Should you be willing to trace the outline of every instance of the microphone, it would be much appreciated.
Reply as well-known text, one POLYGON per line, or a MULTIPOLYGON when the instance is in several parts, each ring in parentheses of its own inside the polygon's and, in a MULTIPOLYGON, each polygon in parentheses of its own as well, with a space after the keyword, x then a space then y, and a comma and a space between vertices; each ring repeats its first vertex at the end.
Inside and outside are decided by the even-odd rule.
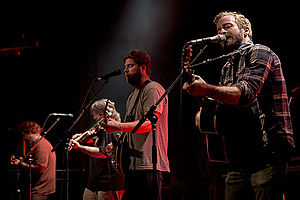
POLYGON ((105 75, 101 76, 98 78, 95 79, 98 81, 103 80, 107 80, 112 77, 117 76, 121 74, 121 70, 119 69, 117 70, 116 70, 112 72, 105 75))
POLYGON ((62 113, 51 113, 50 116, 55 116, 68 117, 73 117, 73 114, 69 113, 68 114, 62 113))
POLYGON ((224 35, 219 34, 217 35, 212 37, 208 37, 194 40, 189 41, 187 44, 196 44, 206 42, 217 43, 222 42, 226 40, 226 36, 224 35))

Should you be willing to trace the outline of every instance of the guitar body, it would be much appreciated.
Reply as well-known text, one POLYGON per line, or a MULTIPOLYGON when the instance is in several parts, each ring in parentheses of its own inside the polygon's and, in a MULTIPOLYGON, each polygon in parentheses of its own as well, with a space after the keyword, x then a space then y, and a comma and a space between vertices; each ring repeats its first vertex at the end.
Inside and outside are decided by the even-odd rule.
MULTIPOLYGON (((228 163, 227 158, 225 150, 225 146, 224 137, 220 135, 217 129, 217 120, 218 102, 213 99, 209 98, 204 98, 201 101, 198 97, 197 100, 201 102, 200 112, 200 116, 198 120, 198 126, 200 133, 204 135, 205 139, 200 142, 204 143, 201 146, 206 148, 202 150, 202 153, 205 154, 209 162, 228 163)), ((190 68, 190 62, 192 55, 192 45, 186 45, 184 49, 183 49, 181 62, 182 62, 183 77, 188 83, 192 83, 194 80, 193 74, 190 68)))
POLYGON ((202 102, 202 106, 200 108, 199 125, 199 132, 205 136, 205 141, 204 142, 206 149, 204 149, 208 158, 209 162, 226 163, 227 163, 227 158, 225 148, 225 144, 223 135, 221 135, 218 131, 218 126, 217 122, 218 122, 217 118, 218 114, 218 108, 219 104, 218 102, 214 100, 209 98, 205 98, 202 102))
POLYGON ((217 123, 216 125, 217 119, 217 109, 218 105, 216 101, 212 99, 207 98, 204 98, 203 102, 202 100, 202 106, 201 106, 199 111, 200 113, 199 122, 199 126, 198 126, 200 133, 218 133, 217 128, 217 123))
POLYGON ((115 166, 117 173, 124 174, 128 171, 130 163, 129 150, 128 139, 128 135, 127 133, 123 133, 120 137, 117 143, 115 150, 115 166))

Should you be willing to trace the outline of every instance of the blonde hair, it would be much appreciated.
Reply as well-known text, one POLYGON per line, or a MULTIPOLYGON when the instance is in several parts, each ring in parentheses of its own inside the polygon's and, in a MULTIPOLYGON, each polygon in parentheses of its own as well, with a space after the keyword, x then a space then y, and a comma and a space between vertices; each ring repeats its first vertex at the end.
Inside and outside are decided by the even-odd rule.
POLYGON ((115 104, 115 103, 107 99, 101 99, 97 101, 96 101, 91 105, 90 110, 92 112, 94 112, 98 114, 105 111, 106 103, 108 101, 110 101, 111 102, 110 107, 114 108, 113 109, 111 118, 112 116, 112 118, 117 121, 121 121, 120 114, 116 111, 115 104))
POLYGON ((252 40, 253 35, 252 32, 251 24, 249 20, 242 14, 237 12, 231 12, 223 11, 225 12, 221 12, 215 16, 214 21, 215 24, 217 24, 220 19, 221 18, 229 15, 234 17, 236 23, 240 29, 243 29, 247 27, 249 30, 249 38, 252 40))

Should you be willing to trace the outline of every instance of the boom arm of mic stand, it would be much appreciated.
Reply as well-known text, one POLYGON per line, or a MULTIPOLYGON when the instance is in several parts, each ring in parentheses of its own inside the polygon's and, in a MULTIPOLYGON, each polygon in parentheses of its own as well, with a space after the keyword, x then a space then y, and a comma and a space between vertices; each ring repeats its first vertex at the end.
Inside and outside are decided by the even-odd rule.
MULTIPOLYGON (((101 92, 105 85, 107 84, 108 80, 105 80, 103 84, 102 85, 92 97, 88 103, 84 108, 84 106, 80 107, 82 108, 80 112, 69 128, 66 132, 66 133, 63 138, 62 137, 59 141, 51 151, 53 152, 57 150, 57 149, 63 142, 67 141, 69 136, 70 136, 70 133, 73 128, 77 123, 82 116, 91 105, 95 99, 97 95, 101 92)), ((94 82, 93 80, 92 85, 94 82)), ((90 92, 90 89, 89 90, 90 92)), ((87 95, 88 97, 88 94, 87 95)), ((86 102, 86 99, 85 100, 86 102)))
POLYGON ((184 69, 182 69, 181 72, 174 81, 165 92, 157 101, 154 105, 151 106, 149 110, 139 121, 139 122, 134 128, 134 129, 130 132, 135 133, 146 120, 147 119, 149 119, 151 121, 154 115, 155 115, 154 112, 157 107, 162 100, 168 95, 173 88, 180 79, 184 73, 184 69))
POLYGON ((55 122, 48 128, 48 130, 42 133, 41 132, 41 137, 39 139, 34 145, 35 146, 31 147, 30 151, 25 155, 24 159, 26 159, 30 154, 31 156, 32 151, 36 148, 37 144, 43 139, 41 138, 44 138, 53 127, 57 124, 60 119, 61 118, 57 118, 55 122))
MULTIPOLYGON (((157 157, 156 138, 156 123, 158 119, 156 115, 154 113, 155 110, 159 104, 169 93, 180 79, 184 72, 184 69, 182 69, 180 74, 171 85, 160 98, 159 98, 155 104, 151 106, 149 110, 142 118, 139 122, 134 128, 131 132, 134 133, 138 130, 143 123, 148 119, 151 121, 152 131, 152 142, 153 140, 152 149, 152 157, 153 171, 153 175, 155 175, 157 168, 156 163, 157 165, 157 157)), ((153 184, 156 185, 157 183, 157 179, 153 177, 153 184)))
POLYGON ((86 106, 81 110, 79 115, 78 116, 74 121, 70 127, 67 131, 70 132, 82 116, 91 105, 95 99, 97 95, 101 92, 105 85, 107 84, 108 80, 105 80, 103 84, 92 97, 86 106))
POLYGON ((144 122, 148 119, 151 121, 154 115, 155 115, 154 112, 155 108, 156 110, 157 105, 155 104, 151 106, 149 110, 142 118, 143 119, 140 119, 138 123, 131 132, 134 133, 139 129, 144 122))
POLYGON ((207 59, 197 64, 191 65, 189 68, 191 69, 201 65, 210 63, 210 62, 218 60, 224 58, 231 56, 235 54, 240 53, 245 50, 253 46, 254 45, 250 45, 245 47, 244 48, 238 49, 234 51, 227 54, 222 55, 211 59, 207 59))

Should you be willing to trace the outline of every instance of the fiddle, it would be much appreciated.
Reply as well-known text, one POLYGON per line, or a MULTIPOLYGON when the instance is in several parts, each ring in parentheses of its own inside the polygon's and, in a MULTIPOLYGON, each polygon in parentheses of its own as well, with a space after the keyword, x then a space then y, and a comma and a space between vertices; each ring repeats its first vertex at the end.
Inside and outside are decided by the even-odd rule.
MULTIPOLYGON (((105 106, 104 117, 97 121, 95 125, 88 130, 83 133, 78 137, 77 137, 74 139, 73 140, 80 143, 84 143, 87 142, 90 137, 95 134, 101 130, 104 130, 103 124, 104 126, 107 122, 108 118, 112 116, 113 114, 114 107, 114 103, 109 100, 108 99, 105 106)), ((74 143, 70 142, 69 141, 68 151, 71 151, 74 145, 74 143)))
MULTIPOLYGON (((91 136, 95 134, 99 131, 104 129, 102 125, 104 124, 104 120, 103 118, 97 122, 93 127, 83 133, 78 137, 74 139, 73 140, 80 143, 85 143, 91 136)), ((75 144, 70 142, 68 147, 68 151, 71 151, 74 145, 75 144)))

